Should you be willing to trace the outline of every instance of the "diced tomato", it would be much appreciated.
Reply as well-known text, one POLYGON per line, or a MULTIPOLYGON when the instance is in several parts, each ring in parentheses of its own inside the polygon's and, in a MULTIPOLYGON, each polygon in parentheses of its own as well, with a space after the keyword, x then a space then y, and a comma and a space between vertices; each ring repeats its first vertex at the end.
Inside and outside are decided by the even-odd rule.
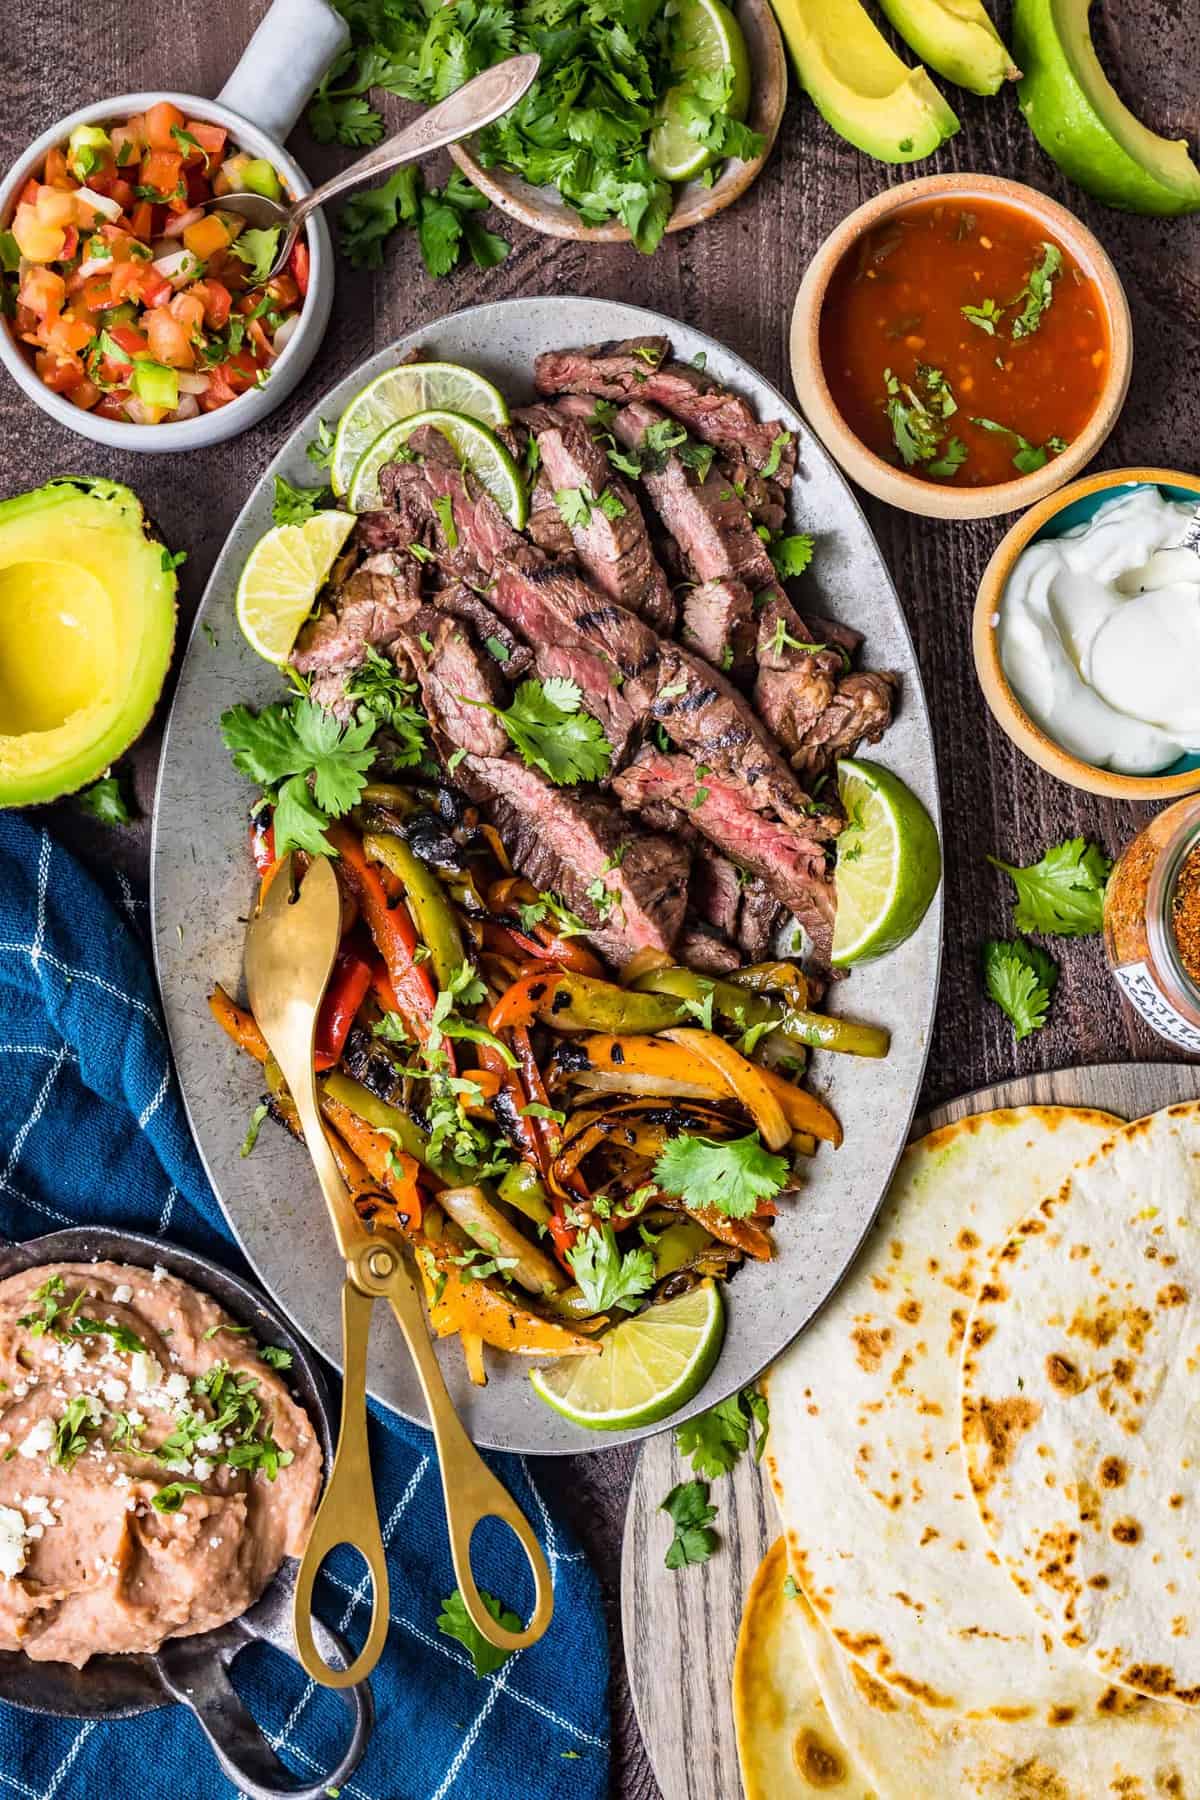
POLYGON ((119 296, 114 294, 112 275, 93 275, 83 283, 82 292, 84 304, 93 311, 103 309, 118 302, 119 296))
POLYGON ((133 115, 128 121, 110 128, 109 133, 117 168, 121 169, 139 162, 146 146, 145 125, 144 115, 133 115))
POLYGON ((300 296, 307 296, 310 267, 310 253, 306 243, 298 238, 289 257, 288 267, 295 280, 300 296))
MULTIPOLYGON (((110 194, 114 182, 117 178, 115 169, 100 167, 90 172, 86 185, 96 193, 105 196, 110 194)), ((80 185, 73 182, 73 186, 80 185)))
POLYGON ((130 391, 126 388, 117 388, 102 395, 94 410, 100 416, 119 421, 126 421, 125 407, 130 398, 130 391))
POLYGON ((123 210, 127 212, 131 210, 137 202, 134 188, 131 183, 120 177, 116 177, 111 180, 108 190, 109 196, 120 204, 123 210))
POLYGON ((64 244, 62 254, 62 259, 69 262, 76 254, 79 242, 79 235, 78 228, 74 225, 69 225, 64 232, 64 244))
POLYGON ((75 356, 59 356, 47 351, 39 353, 36 359, 37 373, 45 385, 53 391, 64 395, 68 394, 84 380, 82 365, 75 356))
POLYGON ((18 205, 35 205, 39 190, 39 184, 36 178, 30 177, 26 182, 18 198, 18 205))
POLYGON ((163 101, 150 106, 145 115, 145 132, 146 140, 152 151, 178 151, 178 144, 172 134, 175 129, 183 130, 185 121, 182 112, 170 102, 163 101))
POLYGON ((139 240, 148 241, 152 235, 153 223, 153 206, 148 200, 137 201, 130 214, 132 234, 139 240))
POLYGON ((231 388, 235 394, 243 393, 256 384, 258 368, 254 358, 247 350, 243 349, 223 363, 218 365, 213 372, 231 388))
POLYGON ((169 311, 187 331, 190 337, 194 336, 200 329, 204 322, 204 306, 202 298, 188 290, 176 294, 169 303, 169 311))
POLYGON ((58 314, 65 302, 66 285, 62 277, 50 268, 42 265, 32 265, 21 283, 18 295, 19 304, 43 320, 58 314))
POLYGON ((184 172, 186 203, 185 211, 201 205, 212 196, 211 184, 207 178, 203 164, 195 164, 186 167, 184 172))
POLYGON ((202 300, 205 323, 214 330, 222 330, 228 322, 233 299, 227 287, 209 276, 193 284, 188 291, 202 300))
POLYGON ((300 297, 299 288, 293 276, 285 271, 275 276, 268 284, 267 290, 279 311, 284 311, 296 305, 300 297))
POLYGON ((120 360, 108 354, 101 356, 95 371, 103 383, 110 386, 125 384, 132 376, 132 359, 120 360))
POLYGON ((149 348, 148 339, 142 331, 131 325, 121 324, 111 327, 108 334, 121 350, 126 351, 131 356, 147 353, 149 348))
POLYGON ((149 309, 164 305, 172 295, 173 289, 169 280, 157 272, 148 264, 142 264, 140 278, 137 290, 138 296, 149 309))
POLYGON ((166 306, 159 306, 146 311, 144 321, 151 357, 172 367, 190 369, 194 364, 194 353, 189 330, 166 306))
POLYGON ((200 148, 205 154, 210 168, 222 159, 228 133, 225 128, 189 118, 185 125, 186 132, 195 139, 200 148))
POLYGON ((71 190, 76 184, 69 170, 65 151, 58 147, 54 147, 47 154, 42 180, 48 185, 71 190))
POLYGON ((198 397, 201 410, 205 412, 215 411, 237 398, 237 393, 225 378, 220 365, 209 371, 209 385, 205 393, 198 397))
POLYGON ((142 160, 140 175, 140 185, 149 189, 169 200, 179 187, 182 177, 183 162, 179 152, 164 148, 152 148, 142 160))
POLYGON ((116 222, 106 221, 100 225, 99 233, 111 251, 114 261, 126 261, 132 259, 135 239, 130 229, 116 222))
POLYGON ((43 185, 38 190, 36 205, 36 215, 39 222, 45 225, 65 228, 76 221, 77 207, 74 193, 43 185))
POLYGON ((83 410, 90 410, 95 407, 101 396, 101 390, 94 382, 85 377, 80 383, 71 390, 68 396, 72 404, 83 410))
POLYGON ((74 355, 86 349, 94 336, 93 326, 87 320, 71 317, 66 313, 48 322, 46 337, 47 348, 61 356, 74 355))

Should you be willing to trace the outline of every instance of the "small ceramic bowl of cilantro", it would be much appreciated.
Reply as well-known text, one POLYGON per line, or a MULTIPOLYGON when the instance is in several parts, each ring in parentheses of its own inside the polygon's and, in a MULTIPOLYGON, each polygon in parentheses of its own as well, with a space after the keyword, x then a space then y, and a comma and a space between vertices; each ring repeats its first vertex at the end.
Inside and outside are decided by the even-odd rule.
MULTIPOLYGON (((218 237, 221 225, 194 208, 178 211, 192 195, 268 181, 293 198, 312 186, 277 138, 219 102, 179 93, 143 92, 92 103, 68 115, 37 138, 0 184, 0 285, 7 315, 0 325, 0 360, 26 395, 59 423, 99 443, 129 451, 174 452, 213 445, 255 425, 287 397, 307 372, 329 321, 333 289, 333 254, 326 225, 319 212, 309 220, 284 287, 255 285, 261 262, 270 262, 270 232, 246 232, 241 245, 207 257, 172 232, 193 222, 218 237), (35 204, 43 194, 73 206, 82 221, 92 200, 96 216, 87 225, 63 218, 41 262, 21 250, 21 227, 41 229, 35 204), (142 276, 118 294, 105 278, 116 262, 142 276), (169 197, 144 184, 147 173, 178 184, 169 197), (187 300, 204 317, 196 326, 179 310, 187 300), (143 329, 153 314, 153 325, 170 328, 156 339, 143 329), (124 157, 138 176, 125 180, 124 157)), ((272 126, 282 137, 290 122, 275 116, 272 126)))
MULTIPOLYGON (((666 234, 700 223, 732 203, 756 178, 773 146, 786 100, 787 72, 782 40, 767 0, 541 0, 527 0, 505 11, 473 1, 429 10, 418 0, 384 0, 376 7, 344 6, 353 33, 354 53, 337 64, 309 107, 308 123, 319 140, 363 149, 381 140, 385 126, 369 95, 376 88, 428 106, 483 69, 519 51, 537 51, 543 71, 522 101, 503 119, 449 153, 480 194, 519 222, 552 236, 583 241, 632 241, 640 252, 651 253, 666 234)), ((374 266, 373 255, 352 243, 346 247, 352 259, 374 266)), ((442 271, 423 230, 422 247, 432 273, 442 271)), ((486 267, 478 246, 469 244, 475 261, 486 267)))

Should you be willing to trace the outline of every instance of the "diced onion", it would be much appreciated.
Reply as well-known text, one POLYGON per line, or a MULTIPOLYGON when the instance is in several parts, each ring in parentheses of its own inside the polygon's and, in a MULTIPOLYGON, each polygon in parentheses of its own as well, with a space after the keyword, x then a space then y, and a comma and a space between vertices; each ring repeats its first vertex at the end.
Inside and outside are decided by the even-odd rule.
POLYGON ((84 185, 75 191, 75 201, 84 203, 110 222, 116 221, 121 215, 123 209, 120 202, 109 196, 102 195, 84 185))
POLYGON ((151 265, 157 274, 172 282, 172 286, 182 286, 193 278, 199 266, 199 260, 192 251, 182 247, 158 258, 151 265))
POLYGON ((195 207, 179 215, 173 215, 166 223, 163 228, 165 238, 178 239, 189 226, 197 222, 204 216, 202 207, 195 207))
POLYGON ((197 417, 200 410, 198 403, 193 393, 189 392, 183 392, 176 408, 167 417, 163 422, 177 422, 197 417))
POLYGON ((273 350, 276 355, 282 354, 301 323, 301 314, 297 312, 285 319, 276 332, 273 341, 273 350))
POLYGON ((199 374, 186 371, 178 371, 178 385, 181 393, 193 396, 201 395, 208 391, 212 378, 206 374, 199 374))
POLYGON ((81 282, 95 274, 103 272, 110 272, 113 267, 113 259, 111 255, 101 258, 88 258, 81 262, 76 273, 81 282))
POLYGON ((125 402, 125 413, 130 422, 140 425, 156 424, 162 421, 162 409, 156 406, 149 406, 133 394, 125 402))
POLYGON ((531 1293, 540 1294, 548 1288, 554 1290, 567 1285, 567 1280, 560 1268, 530 1243, 488 1199, 478 1186, 448 1188, 439 1193, 438 1202, 449 1216, 477 1243, 496 1256, 515 1259, 514 1266, 504 1271, 531 1293))

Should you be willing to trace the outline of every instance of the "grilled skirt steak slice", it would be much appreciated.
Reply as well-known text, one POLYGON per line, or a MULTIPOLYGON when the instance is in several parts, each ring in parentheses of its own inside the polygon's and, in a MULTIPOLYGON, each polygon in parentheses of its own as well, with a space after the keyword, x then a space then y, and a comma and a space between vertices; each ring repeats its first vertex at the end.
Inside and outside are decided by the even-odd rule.
POLYGON ((652 714, 676 747, 687 752, 698 766, 714 771, 742 789, 746 805, 758 811, 774 810, 781 820, 797 824, 807 835, 829 836, 839 827, 831 818, 813 816, 811 801, 744 697, 715 669, 676 644, 664 644, 659 663, 659 681, 652 714))
POLYGON ((419 565, 411 557, 386 553, 369 558, 334 594, 331 607, 303 628, 289 660, 300 673, 351 672, 365 663, 367 647, 383 650, 404 630, 421 606, 419 565))
MULTIPOLYGON (((646 468, 641 480, 657 513, 678 543, 697 581, 737 577, 756 590, 775 580, 774 567, 742 501, 716 467, 711 468, 699 483, 676 454, 669 452, 654 459, 662 467, 646 468)), ((663 414, 639 400, 619 409, 612 422, 614 434, 625 449, 640 451, 647 430, 666 421, 663 414)))
POLYGON ((831 702, 846 661, 841 649, 813 640, 813 635, 781 588, 772 587, 758 615, 757 672, 753 695, 756 711, 790 755, 799 749, 806 735, 831 702), (810 651, 803 647, 811 641, 815 647, 810 651))
POLYGON ((411 663, 420 685, 423 704, 439 747, 464 750, 478 757, 500 757, 508 748, 507 734, 487 705, 507 706, 509 693, 494 661, 477 646, 466 623, 452 614, 426 606, 417 613, 399 645, 411 663))
POLYGON ((546 480, 553 493, 578 489, 591 504, 586 517, 569 528, 574 552, 598 589, 645 618, 657 630, 669 633, 674 623, 674 606, 667 578, 655 560, 638 499, 631 488, 612 469, 603 448, 594 440, 586 423, 547 406, 528 409, 546 480), (603 496, 611 512, 622 509, 612 518, 597 503, 603 496))
POLYGON ((699 916, 726 937, 733 937, 736 931, 742 894, 742 876, 737 867, 708 844, 698 846, 693 862, 690 889, 691 903, 699 916))
POLYGON ((753 596, 744 582, 730 578, 710 581, 689 590, 684 598, 680 636, 683 642, 740 685, 752 676, 758 627, 754 612, 753 596))
POLYGON ((735 948, 702 925, 694 925, 685 929, 677 950, 679 961, 695 972, 720 977, 737 969, 741 963, 741 956, 735 948))
POLYGON ((528 534, 535 544, 553 560, 571 562, 575 554, 575 546, 572 534, 561 515, 554 497, 554 489, 543 471, 539 473, 530 496, 530 514, 527 527, 528 534))
POLYGON ((809 728, 793 752, 792 763, 807 779, 830 770, 838 758, 851 755, 861 743, 873 744, 879 740, 890 725, 898 689, 898 678, 893 673, 864 671, 848 674, 838 681, 836 691, 828 706, 809 728))
POLYGON ((798 918, 808 932, 818 957, 826 962, 830 951, 835 902, 832 880, 827 869, 824 843, 815 835, 781 823, 751 809, 742 786, 710 774, 699 780, 695 764, 686 756, 665 754, 646 745, 633 763, 615 778, 614 789, 623 806, 635 813, 650 805, 676 806, 721 852, 752 873, 761 875, 775 896, 798 918))
POLYGON ((764 960, 770 949, 775 932, 784 915, 784 910, 766 882, 758 875, 752 875, 741 890, 741 904, 735 931, 732 933, 747 962, 752 963, 764 960))
POLYGON ((501 554, 532 559, 538 554, 514 529, 475 479, 453 462, 444 460, 441 452, 450 453, 447 441, 429 427, 413 433, 412 443, 429 440, 429 453, 420 461, 386 465, 380 472, 380 486, 388 505, 417 521, 437 545, 439 565, 444 575, 487 587, 496 561, 501 554), (446 530, 447 501, 452 531, 446 530))
POLYGON ((718 466, 726 481, 741 498, 755 525, 764 525, 773 534, 783 529, 787 516, 787 490, 777 479, 762 476, 745 460, 722 460, 718 466))
MULTIPOLYGON (((665 359, 670 345, 663 337, 646 337, 544 353, 535 360, 535 381, 539 392, 585 394, 616 401, 643 398, 668 410, 698 436, 727 455, 748 461, 758 470, 771 463, 776 441, 785 429, 780 421, 758 421, 748 404, 701 371, 665 359)), ((779 447, 776 475, 784 485, 790 483, 795 467, 795 439, 779 447)))
POLYGON ((569 566, 526 557, 499 560, 488 601, 532 647, 539 676, 566 676, 579 684, 585 708, 601 720, 619 766, 640 736, 651 707, 657 679, 658 637, 629 610, 598 594, 569 566))
POLYGON ((507 624, 488 605, 484 599, 462 583, 454 582, 437 592, 432 598, 432 604, 438 608, 468 622, 471 626, 476 640, 500 668, 508 681, 514 682, 526 674, 533 666, 533 653, 528 645, 517 639, 507 624))
POLYGON ((640 949, 649 947, 673 953, 685 912, 690 856, 686 845, 649 832, 606 797, 590 791, 556 787, 512 756, 496 761, 468 755, 458 767, 455 777, 490 816, 516 869, 540 889, 554 892, 589 925, 589 936, 612 965, 619 967, 640 949), (602 915, 586 891, 599 878, 615 899, 602 915))

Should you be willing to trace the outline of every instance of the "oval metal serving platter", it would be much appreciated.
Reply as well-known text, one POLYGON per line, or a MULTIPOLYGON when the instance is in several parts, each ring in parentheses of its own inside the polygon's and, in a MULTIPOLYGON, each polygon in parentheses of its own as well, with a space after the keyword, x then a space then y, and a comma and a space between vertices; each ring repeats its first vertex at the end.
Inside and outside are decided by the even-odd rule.
MULTIPOLYGON (((240 700, 256 707, 282 696, 280 677, 244 644, 233 617, 237 578, 250 547, 271 524, 272 477, 277 470, 301 486, 313 480, 305 449, 321 416, 333 420, 362 384, 411 350, 477 367, 517 405, 532 398, 533 357, 548 348, 662 332, 685 362, 703 351, 708 373, 744 394, 762 417, 781 417, 798 438, 799 464, 793 495, 794 528, 813 530, 817 546, 806 582, 813 612, 836 615, 865 633, 867 662, 900 672, 904 693, 899 716, 875 754, 910 784, 937 818, 938 798, 930 725, 914 650, 894 587, 862 512, 845 481, 792 407, 738 356, 706 335, 648 310, 587 297, 518 298, 470 308, 401 339, 324 395, 253 489, 214 567, 184 660, 164 742, 154 816, 152 894, 155 951, 168 1028, 192 1127, 211 1180, 233 1230, 263 1285, 324 1355, 335 1362, 340 1342, 340 1267, 317 1185, 302 1148, 281 1131, 265 1126, 252 1157, 238 1153, 263 1084, 258 1068, 224 1038, 205 1004, 214 981, 240 992, 243 932, 256 887, 245 830, 252 789, 233 769, 217 729, 220 712, 240 700)), ((705 1389, 672 1423, 708 1407, 754 1377, 803 1328, 840 1279, 875 1213, 908 1130, 925 1066, 940 964, 941 892, 918 932, 898 953, 857 971, 834 991, 833 1006, 892 1029, 893 1052, 882 1062, 819 1054, 810 1078, 844 1123, 845 1143, 836 1153, 821 1149, 797 1197, 782 1206, 774 1261, 742 1267, 727 1286, 728 1328, 722 1353, 705 1389)), ((542 1454, 585 1452, 649 1433, 593 1434, 573 1426, 539 1402, 528 1383, 525 1360, 488 1352, 488 1387, 471 1387, 454 1340, 440 1347, 451 1391, 473 1439, 496 1449, 542 1454)), ((371 1344, 370 1383, 374 1396, 409 1418, 425 1419, 417 1383, 398 1335, 384 1320, 371 1344)))

